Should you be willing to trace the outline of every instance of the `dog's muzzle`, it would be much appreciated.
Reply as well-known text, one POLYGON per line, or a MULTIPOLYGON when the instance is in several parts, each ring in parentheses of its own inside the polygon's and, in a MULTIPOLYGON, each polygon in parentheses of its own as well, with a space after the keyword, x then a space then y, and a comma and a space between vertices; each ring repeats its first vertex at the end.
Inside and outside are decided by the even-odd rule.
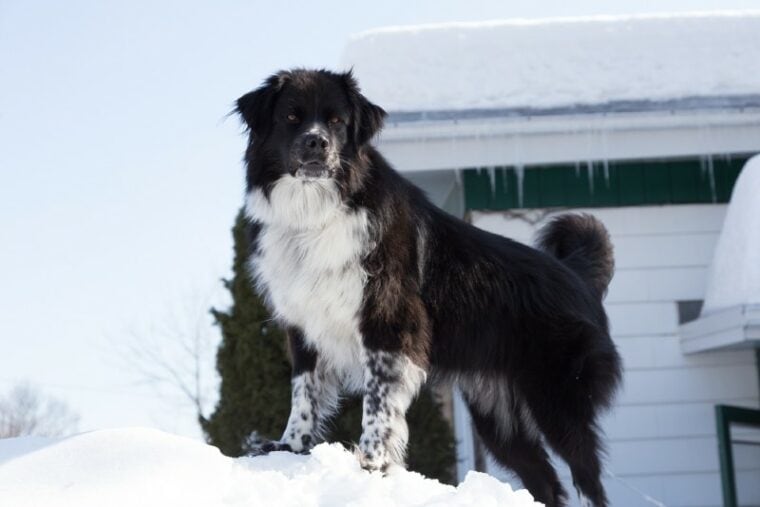
POLYGON ((300 165, 295 172, 295 177, 307 180, 320 179, 332 177, 332 172, 325 164, 317 162, 308 162, 300 165))

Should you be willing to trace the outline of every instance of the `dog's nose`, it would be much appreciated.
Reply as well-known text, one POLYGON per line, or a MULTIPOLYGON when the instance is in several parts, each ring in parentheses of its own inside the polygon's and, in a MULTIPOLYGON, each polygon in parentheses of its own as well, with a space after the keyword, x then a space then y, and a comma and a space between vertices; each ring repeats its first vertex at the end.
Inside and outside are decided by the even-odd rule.
POLYGON ((303 149, 306 155, 319 156, 324 155, 329 145, 329 140, 324 135, 317 133, 309 133, 304 135, 303 140, 303 149))

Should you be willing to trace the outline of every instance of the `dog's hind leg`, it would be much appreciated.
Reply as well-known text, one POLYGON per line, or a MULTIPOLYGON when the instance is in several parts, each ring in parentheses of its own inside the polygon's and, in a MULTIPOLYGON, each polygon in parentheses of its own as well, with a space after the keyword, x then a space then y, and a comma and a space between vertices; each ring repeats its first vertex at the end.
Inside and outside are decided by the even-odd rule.
POLYGON ((562 430, 558 427, 548 430, 544 429, 544 434, 549 444, 554 450, 570 467, 572 477, 583 507, 607 507, 608 501, 601 480, 602 465, 601 460, 602 448, 595 424, 591 423, 587 425, 570 429, 565 426, 562 430))
POLYGON ((566 494, 545 450, 536 435, 529 431, 525 424, 517 418, 510 422, 506 421, 499 421, 493 413, 485 414, 477 406, 469 404, 470 411, 474 425, 484 444, 496 460, 503 466, 515 472, 536 500, 543 503, 548 507, 560 507, 566 505, 566 494), (507 436, 504 424, 510 424, 507 436))
POLYGON ((606 507, 608 502, 601 479, 603 448, 600 432, 596 423, 599 411, 607 405, 617 383, 618 370, 616 354, 605 352, 595 356, 587 356, 570 379, 560 376, 544 380, 543 388, 546 398, 540 403, 538 394, 528 398, 532 417, 545 441, 569 466, 575 485, 584 507, 606 507))

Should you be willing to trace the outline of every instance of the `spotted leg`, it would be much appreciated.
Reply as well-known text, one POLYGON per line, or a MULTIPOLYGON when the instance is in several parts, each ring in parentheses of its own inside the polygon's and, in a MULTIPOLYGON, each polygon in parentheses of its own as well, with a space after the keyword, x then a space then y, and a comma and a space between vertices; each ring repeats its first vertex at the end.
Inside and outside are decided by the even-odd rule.
POLYGON ((425 372, 401 352, 373 351, 366 351, 364 360, 365 378, 363 402, 362 433, 359 443, 359 459, 364 468, 370 470, 385 470, 391 464, 403 465, 408 437, 408 429, 405 416, 407 409, 418 392, 425 379, 425 372))
POLYGON ((279 441, 259 442, 251 446, 251 455, 259 455, 274 451, 282 450, 302 453, 307 451, 324 439, 324 430, 326 424, 337 409, 339 400, 339 381, 336 375, 328 370, 319 359, 316 352, 306 348, 301 330, 290 327, 287 331, 293 364, 291 384, 291 410, 286 427, 279 441))

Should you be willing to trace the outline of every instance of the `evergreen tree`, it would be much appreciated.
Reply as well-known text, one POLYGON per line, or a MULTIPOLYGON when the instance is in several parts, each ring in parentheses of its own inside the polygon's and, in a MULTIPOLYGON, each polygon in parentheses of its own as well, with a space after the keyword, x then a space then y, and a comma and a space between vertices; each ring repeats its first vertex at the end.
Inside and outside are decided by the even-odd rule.
MULTIPOLYGON (((263 303, 254 290, 248 274, 246 264, 249 248, 244 215, 241 210, 233 227, 234 249, 233 278, 224 282, 232 297, 232 306, 226 311, 212 309, 212 313, 222 332, 222 338, 217 357, 217 369, 221 377, 220 398, 213 414, 201 422, 209 442, 218 447, 228 456, 240 456, 246 452, 245 444, 248 437, 254 431, 263 439, 278 439, 285 426, 290 411, 290 371, 284 334, 271 320, 263 303)), ((429 390, 424 388, 408 411, 407 418, 410 429, 410 438, 407 458, 409 469, 444 482, 452 483, 455 460, 455 446, 451 428, 441 414, 440 404, 429 390)), ((340 412, 333 422, 328 440, 341 442, 347 445, 357 441, 361 430, 361 399, 345 399, 340 412)))
POLYGON ((279 438, 289 413, 290 403, 290 365, 287 358, 285 335, 272 321, 262 301, 254 291, 247 269, 249 246, 245 218, 241 210, 232 229, 234 244, 233 277, 223 282, 231 294, 232 306, 226 310, 211 309, 212 314, 222 333, 222 340, 217 353, 216 366, 221 378, 220 397, 213 414, 202 425, 209 441, 228 456, 239 456, 245 453, 244 443, 252 432, 256 431, 261 438, 272 439, 279 438))

